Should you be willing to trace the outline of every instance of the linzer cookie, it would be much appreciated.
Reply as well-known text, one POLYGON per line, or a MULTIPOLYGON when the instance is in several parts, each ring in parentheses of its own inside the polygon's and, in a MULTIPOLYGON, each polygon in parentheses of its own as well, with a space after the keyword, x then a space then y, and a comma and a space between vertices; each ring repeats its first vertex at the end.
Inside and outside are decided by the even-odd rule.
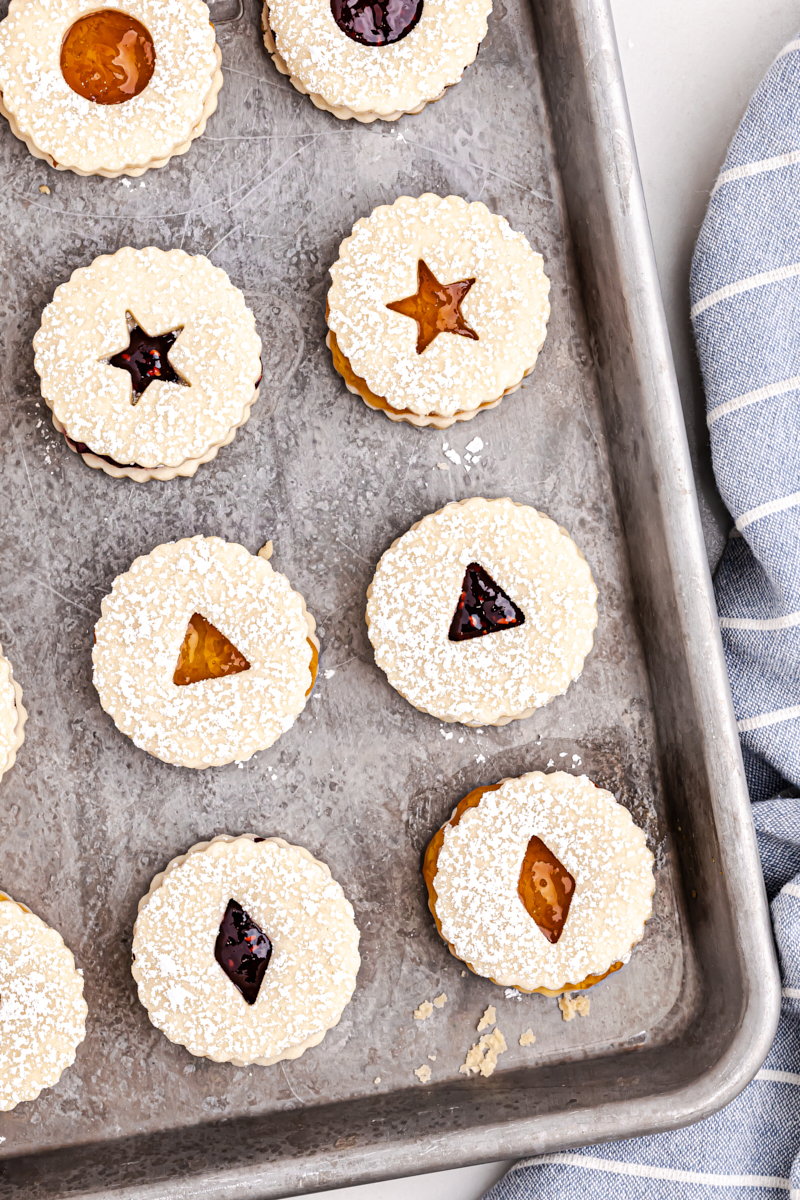
POLYGON ((440 99, 446 89, 459 81, 466 66, 473 62, 486 32, 492 0, 325 0, 266 0, 262 17, 265 44, 278 70, 303 94, 307 94, 315 105, 341 119, 354 118, 361 122, 394 121, 405 113, 419 113, 428 102, 440 99))
POLYGON ((156 876, 141 903, 134 930, 132 971, 152 1023, 170 1039, 195 1055, 238 1065, 267 1065, 298 1057, 321 1042, 327 1031, 337 1024, 354 991, 360 963, 359 938, 352 907, 325 864, 312 857, 308 851, 277 838, 221 836, 195 846, 156 876))
POLYGON ((14 135, 26 143, 32 154, 60 170, 70 170, 80 175, 137 176, 152 167, 162 167, 175 155, 185 153, 215 110, 222 81, 220 54, 206 4, 199 0, 127 0, 104 9, 91 0, 11 0, 6 18, 0 24, 0 111, 8 120, 14 135))
POLYGON ((201 464, 209 462, 247 420, 258 393, 261 345, 253 315, 225 272, 204 257, 150 247, 138 250, 127 247, 74 271, 69 281, 58 287, 34 338, 35 366, 56 429, 89 466, 112 476, 141 482, 193 475, 201 464))
POLYGON ((61 936, 23 905, 0 891, 0 1111, 9 1111, 21 1102, 34 1100, 44 1088, 54 1087, 64 1070, 74 1062, 77 1046, 84 1040, 87 1006, 83 997, 83 978, 61 936))
POLYGON ((93 649, 94 681, 102 705, 117 725, 139 747, 167 762, 197 769, 243 761, 274 743, 291 725, 305 706, 316 676, 319 644, 314 634, 315 623, 302 598, 270 564, 271 542, 255 557, 240 545, 212 537, 197 536, 157 547, 115 580, 110 594, 103 599, 93 649))
POLYGON ((328 343, 335 367, 351 391, 393 420, 442 429, 498 405, 533 370, 546 336, 550 287, 541 256, 533 251, 524 234, 512 230, 505 218, 492 214, 483 203, 469 203, 458 197, 426 194, 417 199, 403 197, 359 220, 341 245, 337 262, 331 268, 332 285, 328 293, 328 343))
POLYGON ((488 500, 477 497, 449 505, 419 521, 383 554, 368 592, 366 618, 376 662, 396 690, 419 709, 445 721, 477 726, 500 725, 528 716, 564 691, 579 674, 592 644, 597 618, 597 591, 587 562, 568 534, 545 515, 508 499, 488 500))
POLYGON ((24 741, 24 726, 28 715, 22 703, 22 692, 18 683, 14 680, 11 664, 3 654, 0 645, 0 779, 14 765, 17 753, 24 741))
POLYGON ((472 792, 459 803, 449 821, 437 832, 426 850, 423 872, 437 928, 452 952, 475 972, 503 986, 550 995, 588 988, 627 962, 651 913, 654 889, 653 858, 642 830, 635 826, 627 809, 584 776, 535 772, 472 792))

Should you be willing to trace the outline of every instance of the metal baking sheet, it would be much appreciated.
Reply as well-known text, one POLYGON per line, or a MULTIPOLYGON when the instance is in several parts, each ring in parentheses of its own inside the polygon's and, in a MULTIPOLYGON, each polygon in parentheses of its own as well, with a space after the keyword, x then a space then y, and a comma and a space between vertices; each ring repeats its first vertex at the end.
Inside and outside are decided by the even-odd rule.
POLYGON ((4 1196, 269 1197, 665 1128, 704 1116, 732 1097, 760 1066, 778 1015, 777 977, 685 444, 610 19, 603 0, 498 0, 477 61, 442 101, 394 124, 342 123, 316 109, 276 73, 260 42, 258 3, 245 0, 242 18, 219 26, 225 80, 219 110, 188 154, 136 180, 86 179, 44 168, 0 122, 1 531, 0 634, 31 713, 24 748, 0 792, 0 884, 61 931, 84 971, 90 1014, 86 1041, 57 1087, 0 1118, 0 1190, 4 1196), (131 930, 138 900, 157 871, 198 839, 246 831, 283 836, 326 860, 355 906, 364 958, 357 991, 339 1026, 297 1062, 246 1070, 193 1058, 151 1027, 130 975, 131 930), (73 269, 129 243, 205 253, 248 294, 264 344, 264 386, 250 422, 196 479, 138 485, 88 470, 53 431, 33 373, 31 342, 44 305, 73 269), (646 830, 659 867, 655 913, 628 967, 592 992, 590 1017, 564 1023, 553 999, 517 996, 464 972, 434 931, 419 870, 423 846, 457 801, 475 785, 548 765, 583 772, 614 792, 646 830), (507 495, 538 507, 571 531, 591 563, 601 593, 597 640, 579 682, 529 720, 482 731, 443 725, 403 702, 374 665, 363 619, 366 589, 381 552, 413 522, 451 499, 507 495), (327 270, 355 220, 399 195, 426 191, 480 199, 529 236, 552 280, 549 336, 533 377, 498 409, 443 433, 392 424, 344 390, 323 343, 327 270), (101 711, 91 681, 92 629, 114 577, 157 543, 201 532, 241 542, 253 552, 271 537, 275 564, 305 596, 323 642, 318 686, 305 713, 276 745, 241 767, 195 772, 167 766, 135 748, 101 711), (465 1079, 458 1071, 488 1002, 510 1046, 492 1079, 465 1079), (447 1005, 424 1023, 411 1018, 417 1003, 446 991, 447 1005), (421 1086, 412 1071, 434 1054, 432 1083, 421 1086), (474 437, 483 439, 479 462, 463 458, 474 437), (533 1051, 517 1044, 529 1025, 538 1037, 533 1051))

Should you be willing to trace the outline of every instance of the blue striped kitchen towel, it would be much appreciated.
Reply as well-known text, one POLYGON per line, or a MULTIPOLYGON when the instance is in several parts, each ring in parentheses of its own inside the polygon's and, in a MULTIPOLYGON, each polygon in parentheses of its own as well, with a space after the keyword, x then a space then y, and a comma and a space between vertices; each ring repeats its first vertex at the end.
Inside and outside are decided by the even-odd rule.
POLYGON ((705 386, 714 466, 718 487, 736 523, 715 579, 723 639, 783 977, 782 1014, 776 1038, 761 1072, 737 1099, 714 1117, 681 1131, 523 1160, 485 1196, 485 1200, 580 1200, 600 1194, 626 1200, 800 1200, 800 446, 800 36, 783 49, 754 96, 733 141, 712 195, 695 253, 691 281, 692 317, 705 386))

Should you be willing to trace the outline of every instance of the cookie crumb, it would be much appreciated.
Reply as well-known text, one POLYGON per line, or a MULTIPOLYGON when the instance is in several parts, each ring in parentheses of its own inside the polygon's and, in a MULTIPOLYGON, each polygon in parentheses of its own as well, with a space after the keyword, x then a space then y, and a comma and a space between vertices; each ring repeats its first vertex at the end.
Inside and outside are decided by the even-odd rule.
POLYGON ((583 1017, 589 1016, 590 1011, 590 997, 583 995, 579 995, 573 998, 565 993, 558 999, 558 1006, 562 1013, 562 1019, 565 1021, 570 1021, 574 1019, 577 1014, 583 1017))
POLYGON ((419 1068, 415 1069, 414 1073, 418 1078, 420 1082, 424 1084, 429 1082, 432 1073, 430 1068, 427 1064, 423 1064, 419 1068))
POLYGON ((450 468, 448 463, 442 462, 438 462, 436 465, 439 470, 449 471, 450 468))
POLYGON ((496 1024, 496 1007, 490 1004, 486 1009, 477 1026, 477 1031, 480 1032, 488 1027, 496 1024))
POLYGON ((374 1080, 374 1084, 377 1085, 381 1083, 381 1078, 380 1076, 376 1076, 374 1080))
POLYGON ((521 1000, 521 993, 516 989, 512 987, 507 987, 504 992, 504 995, 507 1000, 521 1000))
POLYGON ((535 1044, 536 1038, 531 1029, 529 1028, 519 1037, 519 1046, 529 1046, 535 1044))
POLYGON ((462 970, 461 973, 461 977, 466 977, 467 973, 466 970, 462 970))
POLYGON ((50 188, 46 184, 42 184, 38 187, 41 194, 50 195, 50 188))
POLYGON ((489 1077, 494 1073, 499 1055, 507 1050, 507 1045, 501 1031, 496 1028, 491 1034, 483 1034, 477 1043, 472 1046, 468 1052, 465 1061, 459 1068, 460 1073, 469 1075, 479 1073, 484 1077, 489 1077))
POLYGON ((438 1057, 434 1054, 430 1054, 426 1057, 428 1057, 429 1061, 435 1062, 437 1058, 438 1057))
POLYGON ((433 1004, 437 1009, 441 1009, 447 1001, 447 997, 446 993, 442 993, 433 999, 433 1004))
POLYGON ((433 1013, 433 1006, 430 1001, 425 1000, 420 1004, 418 1008, 414 1010, 413 1015, 415 1020, 424 1021, 433 1013))

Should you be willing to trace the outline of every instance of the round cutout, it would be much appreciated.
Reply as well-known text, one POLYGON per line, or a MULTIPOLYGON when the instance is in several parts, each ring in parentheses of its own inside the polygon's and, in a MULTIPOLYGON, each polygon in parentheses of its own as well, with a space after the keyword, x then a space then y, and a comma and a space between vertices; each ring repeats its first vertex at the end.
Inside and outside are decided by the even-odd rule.
POLYGON ((66 32, 61 51, 60 64, 64 79, 73 91, 91 102, 104 105, 120 104, 132 99, 146 88, 154 72, 156 57, 153 40, 145 26, 129 14, 114 9, 106 9, 83 15, 66 32))
POLYGON ((337 25, 352 41, 369 46, 381 46, 393 44, 408 35, 418 23, 422 15, 424 0, 331 0, 331 11, 337 25))

